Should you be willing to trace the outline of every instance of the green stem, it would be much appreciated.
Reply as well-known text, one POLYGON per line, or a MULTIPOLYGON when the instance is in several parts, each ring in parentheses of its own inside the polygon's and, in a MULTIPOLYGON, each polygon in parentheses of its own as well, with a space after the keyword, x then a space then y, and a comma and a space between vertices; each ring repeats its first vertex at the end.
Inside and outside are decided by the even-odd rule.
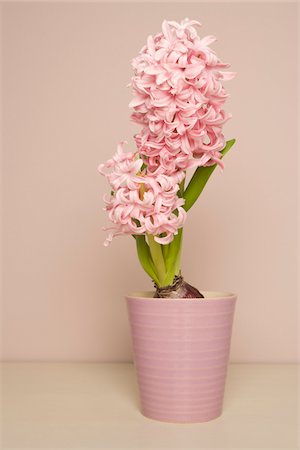
MULTIPOLYGON (((174 279, 175 276, 179 275, 181 267, 181 256, 182 242, 182 238, 183 228, 181 228, 178 232, 178 241, 179 241, 177 245, 177 254, 174 265, 174 275, 173 280, 174 279)), ((172 283, 173 281, 172 279, 172 283)))
POLYGON ((150 251, 153 262, 155 267, 155 271, 157 275, 160 287, 164 285, 164 282, 166 274, 166 267, 161 245, 154 240, 154 236, 149 234, 147 234, 147 238, 150 251))
MULTIPOLYGON (((179 189, 178 194, 179 197, 183 197, 184 191, 185 181, 185 177, 179 185, 179 189)), ((185 175, 186 177, 186 173, 185 171, 185 175)))
POLYGON ((155 269, 153 261, 151 255, 149 247, 147 243, 144 235, 137 235, 132 237, 136 238, 135 239, 136 241, 136 246, 139 260, 142 266, 145 271, 154 281, 157 285, 159 283, 157 275, 155 269))
POLYGON ((182 241, 182 236, 183 228, 178 230, 178 234, 174 236, 173 240, 168 246, 169 248, 167 256, 165 260, 166 266, 166 275, 164 281, 165 286, 172 284, 174 279, 176 275, 179 275, 181 267, 180 262, 181 251, 182 241))

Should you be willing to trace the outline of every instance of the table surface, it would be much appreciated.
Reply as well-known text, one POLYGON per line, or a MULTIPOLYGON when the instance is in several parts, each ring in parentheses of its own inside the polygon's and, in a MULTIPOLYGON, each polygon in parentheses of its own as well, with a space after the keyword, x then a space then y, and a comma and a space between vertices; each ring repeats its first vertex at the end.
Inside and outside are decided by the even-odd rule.
POLYGON ((174 424, 158 422, 144 417, 139 411, 139 406, 136 382, 133 365, 125 363, 111 364, 89 363, 2 363, 2 449, 90 449, 167 449, 281 449, 288 450, 297 448, 297 366, 289 364, 232 364, 229 368, 222 416, 213 421, 201 424, 174 424))

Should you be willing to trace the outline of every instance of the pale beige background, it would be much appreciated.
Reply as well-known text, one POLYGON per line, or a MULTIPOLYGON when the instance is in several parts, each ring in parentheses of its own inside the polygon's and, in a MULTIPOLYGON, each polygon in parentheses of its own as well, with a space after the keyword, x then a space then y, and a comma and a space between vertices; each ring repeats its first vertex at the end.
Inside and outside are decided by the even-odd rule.
POLYGON ((227 85, 232 95, 227 107, 235 116, 226 127, 226 137, 237 137, 237 145, 226 158, 225 173, 216 172, 198 203, 190 213, 186 225, 182 269, 187 280, 203 289, 236 291, 239 297, 234 328, 231 359, 235 361, 296 361, 296 164, 296 4, 288 3, 184 3, 123 3, 57 4, 3 3, 3 86, 4 164, 3 305, 3 358, 7 360, 76 360, 125 361, 131 358, 129 331, 123 295, 133 290, 151 288, 151 283, 138 265, 133 241, 130 237, 116 239, 108 250, 103 247, 105 214, 102 210, 102 196, 108 187, 96 170, 98 164, 111 156, 119 140, 126 139, 133 145, 132 135, 137 128, 129 121, 130 90, 125 87, 131 76, 130 61, 144 43, 148 34, 159 31, 163 18, 179 20, 187 16, 199 20, 204 24, 201 34, 214 34, 219 38, 215 48, 223 59, 230 62, 238 77, 227 85))

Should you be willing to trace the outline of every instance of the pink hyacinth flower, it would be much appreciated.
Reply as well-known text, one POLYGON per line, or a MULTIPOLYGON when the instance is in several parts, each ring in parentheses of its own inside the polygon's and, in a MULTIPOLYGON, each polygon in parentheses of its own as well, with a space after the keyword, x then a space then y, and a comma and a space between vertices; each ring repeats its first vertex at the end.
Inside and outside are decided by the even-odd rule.
POLYGON ((132 119, 144 127, 136 137, 137 148, 150 172, 171 174, 176 170, 185 170, 190 167, 218 164, 222 167, 220 151, 224 148, 225 141, 222 131, 223 126, 231 116, 222 109, 228 96, 222 83, 232 78, 235 73, 223 71, 230 66, 221 62, 215 53, 209 46, 216 39, 212 36, 200 38, 195 27, 200 27, 199 22, 186 19, 179 23, 172 21, 163 21, 162 32, 148 38, 147 43, 133 61, 134 74, 131 81, 133 89, 133 98, 129 105, 134 109, 132 119))
POLYGON ((117 153, 105 163, 99 166, 100 173, 106 177, 113 190, 109 198, 104 197, 105 207, 113 226, 105 229, 111 230, 104 244, 107 246, 112 240, 114 236, 125 234, 151 234, 157 242, 164 244, 170 243, 174 236, 183 225, 187 215, 183 208, 184 200, 178 196, 179 185, 185 177, 184 172, 177 172, 171 176, 163 174, 155 175, 141 172, 142 161, 136 153, 124 153, 122 142, 118 147, 117 153))

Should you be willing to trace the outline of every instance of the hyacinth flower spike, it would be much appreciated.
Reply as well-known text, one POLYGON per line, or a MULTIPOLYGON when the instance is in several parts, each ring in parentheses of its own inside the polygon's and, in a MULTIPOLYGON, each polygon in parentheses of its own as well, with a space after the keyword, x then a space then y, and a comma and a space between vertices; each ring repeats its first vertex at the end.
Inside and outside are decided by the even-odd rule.
POLYGON ((234 73, 223 70, 230 66, 220 61, 216 54, 209 46, 216 39, 212 36, 200 38, 195 27, 200 27, 200 22, 186 19, 179 23, 172 21, 163 21, 162 32, 148 37, 147 43, 132 62, 134 72, 131 82, 133 98, 129 106, 133 109, 132 120, 143 127, 135 136, 137 151, 124 153, 124 142, 119 144, 116 154, 99 168, 100 173, 106 177, 111 187, 111 195, 104 198, 105 208, 112 223, 105 245, 109 244, 115 236, 129 234, 135 238, 139 260, 144 269, 154 282, 156 287, 155 297, 180 298, 193 298, 202 297, 201 293, 182 279, 180 260, 183 226, 187 218, 187 212, 197 200, 214 170, 218 166, 224 168, 222 159, 236 140, 225 141, 223 126, 231 116, 222 109, 228 96, 222 83, 233 78, 234 73), (193 168, 194 173, 187 187, 185 187, 186 172, 193 168))

